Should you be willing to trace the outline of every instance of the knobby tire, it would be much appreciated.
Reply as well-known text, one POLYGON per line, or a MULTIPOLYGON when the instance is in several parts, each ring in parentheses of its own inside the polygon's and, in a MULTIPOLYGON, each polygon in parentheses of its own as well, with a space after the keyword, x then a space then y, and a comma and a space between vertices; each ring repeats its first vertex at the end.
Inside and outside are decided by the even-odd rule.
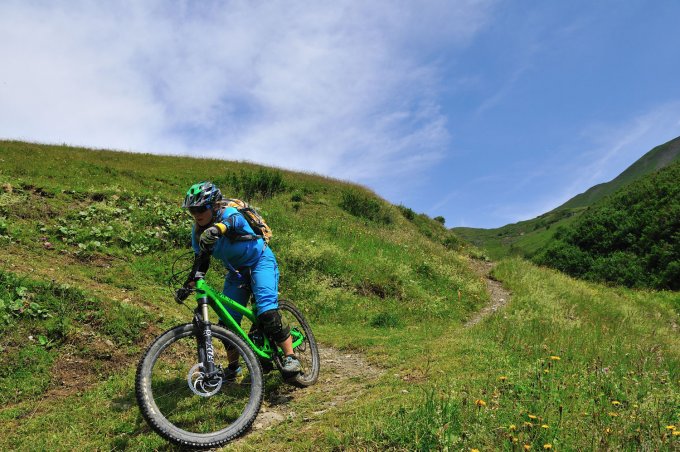
POLYGON ((160 368, 172 366, 176 355, 178 361, 197 361, 196 342, 196 332, 193 324, 188 323, 173 328, 160 335, 146 351, 138 366, 136 378, 136 396, 142 415, 148 423, 158 434, 172 443, 191 448, 214 448, 222 446, 247 431, 256 418, 262 403, 264 386, 261 365, 251 348, 236 334, 217 325, 211 325, 213 340, 216 356, 216 364, 222 364, 226 368, 228 363, 222 357, 218 363, 217 351, 222 351, 225 357, 227 344, 239 353, 242 370, 248 379, 242 390, 239 386, 232 390, 241 396, 245 405, 240 415, 232 422, 226 421, 226 410, 232 409, 237 411, 241 409, 237 404, 235 409, 229 402, 228 396, 231 386, 223 385, 219 392, 210 398, 198 396, 192 392, 186 380, 185 367, 173 377, 168 369, 160 376, 173 381, 158 383, 159 387, 170 386, 175 389, 167 394, 158 393, 157 397, 171 397, 162 401, 166 405, 170 404, 173 410, 167 409, 170 414, 164 414, 155 400, 153 391, 156 377, 154 371, 155 365, 160 368), (177 423, 193 423, 199 425, 198 430, 211 429, 213 424, 220 426, 214 431, 197 432, 185 430, 169 420, 165 415, 177 415, 183 420, 177 423), (204 406, 212 412, 194 413, 197 409, 189 407, 186 415, 181 410, 182 403, 197 405, 200 412, 204 406), (194 340, 193 350, 189 350, 190 340, 194 340), (187 338, 191 339, 178 345, 182 340, 187 338), (167 356, 162 353, 168 349, 167 356), (227 425, 219 424, 225 421, 227 425))
MULTIPOLYGON (((298 347, 294 351, 302 365, 302 372, 292 377, 287 378, 284 376, 285 382, 301 388, 313 385, 318 379, 320 367, 320 360, 317 343, 313 334, 311 327, 299 309, 291 302, 287 300, 279 300, 279 310, 284 318, 290 323, 290 327, 301 329, 305 339, 303 343, 298 347)), ((275 359, 277 367, 281 369, 282 365, 281 358, 277 356, 275 359)))

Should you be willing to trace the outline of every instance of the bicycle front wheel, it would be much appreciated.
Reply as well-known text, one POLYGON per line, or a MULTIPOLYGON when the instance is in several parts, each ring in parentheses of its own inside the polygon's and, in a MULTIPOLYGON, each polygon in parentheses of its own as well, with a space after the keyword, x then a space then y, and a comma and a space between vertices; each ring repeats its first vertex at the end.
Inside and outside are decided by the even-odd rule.
POLYGON ((188 447, 207 448, 219 447, 244 433, 255 419, 262 403, 263 393, 263 379, 260 364, 250 347, 234 333, 216 325, 211 326, 215 364, 219 370, 214 374, 208 374, 199 359, 199 343, 196 328, 191 324, 185 324, 171 329, 159 336, 146 352, 138 366, 136 380, 136 396, 142 415, 153 429, 160 435, 173 443, 188 447), (233 372, 237 358, 240 371, 233 372), (229 369, 230 358, 233 365, 229 369))
MULTIPOLYGON (((300 387, 305 387, 310 386, 316 382, 318 378, 320 369, 320 360, 317 343, 313 334, 311 327, 300 310, 291 302, 287 300, 279 300, 279 308, 283 321, 289 325, 293 339, 294 351, 301 365, 302 371, 292 378, 285 380, 291 384, 300 387)), ((277 358, 277 363, 280 369, 281 365, 280 358, 277 358)))

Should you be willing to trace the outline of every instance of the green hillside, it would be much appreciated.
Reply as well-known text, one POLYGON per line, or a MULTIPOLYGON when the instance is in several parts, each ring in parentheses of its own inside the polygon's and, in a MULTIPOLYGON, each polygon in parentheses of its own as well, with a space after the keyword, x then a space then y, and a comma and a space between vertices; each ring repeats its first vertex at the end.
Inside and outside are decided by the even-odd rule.
POLYGON ((612 194, 585 211, 573 224, 558 231, 553 241, 535 258, 536 262, 558 269, 574 276, 596 281, 607 281, 632 287, 650 287, 660 289, 680 290, 680 160, 654 173, 648 174, 612 194))
MULTIPOLYGON (((680 340, 677 330, 680 301, 675 293, 614 288, 579 281, 516 258, 499 263, 492 276, 513 291, 510 301, 472 327, 464 325, 491 300, 484 281, 471 266, 470 253, 442 224, 404 206, 393 206, 363 187, 322 177, 233 162, 135 154, 0 140, 0 427, 0 450, 168 450, 168 445, 144 424, 134 398, 134 368, 145 347, 164 329, 190 320, 191 312, 173 301, 164 283, 173 260, 187 251, 190 219, 178 206, 186 189, 197 180, 213 179, 226 194, 250 198, 275 231, 271 245, 280 263, 282 296, 294 300, 310 319, 325 356, 318 385, 305 390, 289 390, 276 374, 267 376, 266 395, 269 410, 283 409, 282 421, 252 433, 226 449, 251 450, 487 450, 553 447, 558 450, 611 449, 673 449, 680 445, 680 340)), ((213 267, 208 281, 219 286, 223 271, 213 267)))
POLYGON ((596 185, 592 187, 585 192, 576 196, 568 201, 556 209, 569 209, 587 207, 644 176, 657 171, 680 159, 680 136, 666 143, 656 147, 647 153, 624 171, 614 179, 606 183, 596 185))
POLYGON ((491 257, 498 258, 511 255, 518 255, 528 257, 534 256, 552 240, 555 232, 559 226, 569 226, 586 208, 640 178, 680 160, 680 136, 649 151, 613 180, 606 183, 599 184, 576 196, 560 206, 533 219, 519 222, 492 229, 466 228, 460 227, 451 229, 467 241, 486 250, 491 257))

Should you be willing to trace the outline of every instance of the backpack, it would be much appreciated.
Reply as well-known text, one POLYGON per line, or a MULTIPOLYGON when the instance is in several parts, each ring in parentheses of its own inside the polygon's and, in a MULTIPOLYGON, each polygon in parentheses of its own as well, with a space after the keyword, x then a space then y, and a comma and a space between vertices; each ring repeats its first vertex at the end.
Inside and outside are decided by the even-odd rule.
MULTIPOLYGON (((244 217, 257 236, 253 239, 261 238, 268 244, 273 234, 270 227, 266 223, 264 219, 257 210, 244 201, 237 199, 232 199, 228 198, 223 200, 224 205, 227 207, 232 207, 237 209, 244 217)), ((236 236, 234 239, 239 240, 236 236)))

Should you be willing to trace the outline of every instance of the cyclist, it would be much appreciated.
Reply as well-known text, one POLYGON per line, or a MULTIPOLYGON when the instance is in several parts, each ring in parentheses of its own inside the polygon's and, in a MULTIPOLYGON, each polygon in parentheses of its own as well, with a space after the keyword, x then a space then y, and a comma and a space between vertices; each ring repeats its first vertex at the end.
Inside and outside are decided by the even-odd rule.
MULTIPOLYGON (((277 262, 274 254, 261 236, 256 235, 242 214, 235 207, 226 207, 222 200, 222 193, 211 181, 204 181, 193 185, 186 194, 182 207, 188 209, 195 221, 192 230, 192 244, 195 254, 195 263, 186 285, 193 287, 197 279, 205 274, 209 265, 209 259, 199 259, 200 251, 207 251, 223 263, 228 270, 223 289, 223 294, 245 306, 250 296, 247 286, 249 285, 254 296, 258 320, 266 335, 273 339, 284 352, 283 371, 287 376, 301 372, 301 366, 293 351, 289 326, 283 323, 278 308, 278 284, 279 274, 277 262)), ((233 379, 240 371, 237 351, 228 349, 229 365, 226 379, 233 379)), ((233 310, 228 311, 240 325, 242 314, 233 310)))

